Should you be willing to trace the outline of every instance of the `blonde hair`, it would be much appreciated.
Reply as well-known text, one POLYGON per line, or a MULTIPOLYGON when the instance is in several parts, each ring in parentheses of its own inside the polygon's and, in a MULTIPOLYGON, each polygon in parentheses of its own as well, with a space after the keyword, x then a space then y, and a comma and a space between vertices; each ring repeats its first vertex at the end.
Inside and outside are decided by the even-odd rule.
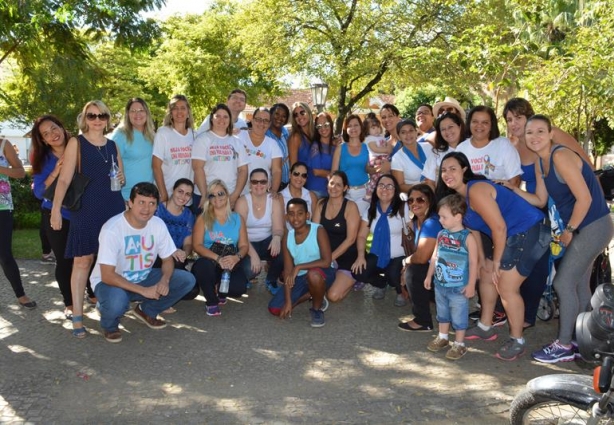
POLYGON ((149 107, 143 99, 136 97, 129 100, 126 105, 122 122, 118 130, 123 132, 126 136, 128 144, 132 143, 134 139, 134 129, 129 117, 129 113, 131 108, 134 103, 140 104, 144 109, 146 116, 146 121, 143 133, 144 138, 151 143, 153 143, 155 136, 155 128, 149 107))
POLYGON ((296 133, 300 135, 303 133, 301 128, 296 121, 294 114, 295 109, 299 107, 303 109, 306 113, 309 120, 308 127, 309 134, 307 134, 310 143, 314 137, 315 133, 315 129, 314 118, 312 112, 310 108, 306 103, 302 102, 295 102, 292 106, 290 116, 290 120, 292 128, 292 135, 296 133))
MULTIPOLYGON (((227 187, 225 183, 221 180, 215 179, 208 184, 207 189, 207 193, 209 194, 213 193, 215 187, 221 187, 226 194, 226 219, 228 219, 232 212, 230 206, 229 192, 227 187)), ((216 219, 213 205, 208 198, 204 205, 203 212, 202 214, 205 226, 205 230, 212 229, 213 225, 216 219)))
POLYGON ((89 127, 87 123, 87 109, 91 106, 95 106, 99 109, 100 113, 108 115, 107 123, 105 129, 107 131, 111 117, 111 113, 109 109, 102 101, 98 100, 93 100, 86 103, 82 111, 78 116, 77 120, 78 122, 78 126, 82 133, 85 133, 89 131, 89 127))
POLYGON ((186 104, 188 112, 188 116, 186 121, 185 128, 188 129, 193 128, 194 122, 191 107, 188 100, 186 96, 182 95, 174 95, 168 103, 166 113, 163 122, 164 126, 173 126, 172 110, 176 104, 180 101, 184 101, 186 104))

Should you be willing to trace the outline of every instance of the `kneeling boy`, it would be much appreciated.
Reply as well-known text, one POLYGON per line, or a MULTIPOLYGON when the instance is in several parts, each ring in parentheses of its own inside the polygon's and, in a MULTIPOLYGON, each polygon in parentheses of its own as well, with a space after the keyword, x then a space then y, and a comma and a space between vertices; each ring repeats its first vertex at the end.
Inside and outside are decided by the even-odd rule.
POLYGON ((303 199, 294 198, 287 202, 287 213, 286 218, 292 228, 282 239, 282 250, 284 261, 284 270, 286 275, 284 291, 278 291, 269 304, 269 311, 283 319, 291 316, 292 310, 295 306, 312 298, 311 321, 311 327, 322 327, 325 323, 322 307, 326 291, 333 283, 335 276, 335 271, 331 266, 332 256, 328 236, 321 225, 308 221, 310 217, 307 204, 303 199))

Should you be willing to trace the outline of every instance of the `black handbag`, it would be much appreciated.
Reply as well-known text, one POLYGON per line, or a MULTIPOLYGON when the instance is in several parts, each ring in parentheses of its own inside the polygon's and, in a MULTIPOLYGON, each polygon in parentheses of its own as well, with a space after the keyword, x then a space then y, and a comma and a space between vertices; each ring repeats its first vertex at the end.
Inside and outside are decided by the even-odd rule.
MULTIPOLYGON (((77 169, 74 174, 71 183, 67 189, 62 204, 63 207, 71 211, 78 211, 81 206, 81 198, 86 188, 90 181, 89 177, 81 173, 81 169, 80 140, 77 140, 78 146, 78 151, 77 160, 78 164, 77 169)), ((44 191, 44 198, 53 201, 58 179, 57 177, 52 184, 44 191)))
POLYGON ((235 245, 225 244, 218 242, 214 242, 209 249, 213 252, 221 257, 227 256, 230 255, 235 255, 238 251, 237 247, 235 245))
POLYGON ((417 247, 416 246, 415 233, 412 227, 405 220, 403 213, 401 215, 403 225, 403 229, 401 237, 401 244, 404 250, 405 256, 409 256, 416 252, 417 247))

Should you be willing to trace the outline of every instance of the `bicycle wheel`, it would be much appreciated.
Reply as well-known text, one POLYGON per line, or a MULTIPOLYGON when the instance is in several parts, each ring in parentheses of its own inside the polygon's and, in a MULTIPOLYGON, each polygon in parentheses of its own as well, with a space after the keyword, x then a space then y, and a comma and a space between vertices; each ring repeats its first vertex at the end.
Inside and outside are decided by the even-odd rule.
MULTIPOLYGON (((514 399, 510 408, 510 425, 575 425, 586 424, 590 416, 589 407, 576 406, 563 402, 550 399, 546 396, 533 394, 530 390, 525 390, 514 399)), ((596 423, 602 425, 609 424, 613 424, 612 419, 603 418, 596 423)))
POLYGON ((552 319, 554 315, 555 309, 555 305, 553 299, 545 295, 541 297, 537 312, 537 316, 540 320, 544 321, 548 321, 552 319))

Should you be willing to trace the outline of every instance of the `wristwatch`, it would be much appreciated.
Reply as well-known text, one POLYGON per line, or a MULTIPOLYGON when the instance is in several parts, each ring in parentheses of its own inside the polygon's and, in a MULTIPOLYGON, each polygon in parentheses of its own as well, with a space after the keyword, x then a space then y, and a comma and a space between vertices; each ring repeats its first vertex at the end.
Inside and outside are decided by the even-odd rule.
POLYGON ((240 261, 241 261, 243 257, 242 256, 239 251, 238 253, 237 251, 237 254, 236 254, 240 261))
POLYGON ((577 232, 577 229, 571 225, 569 224, 565 227, 565 231, 569 231, 567 232, 574 234, 577 232))

